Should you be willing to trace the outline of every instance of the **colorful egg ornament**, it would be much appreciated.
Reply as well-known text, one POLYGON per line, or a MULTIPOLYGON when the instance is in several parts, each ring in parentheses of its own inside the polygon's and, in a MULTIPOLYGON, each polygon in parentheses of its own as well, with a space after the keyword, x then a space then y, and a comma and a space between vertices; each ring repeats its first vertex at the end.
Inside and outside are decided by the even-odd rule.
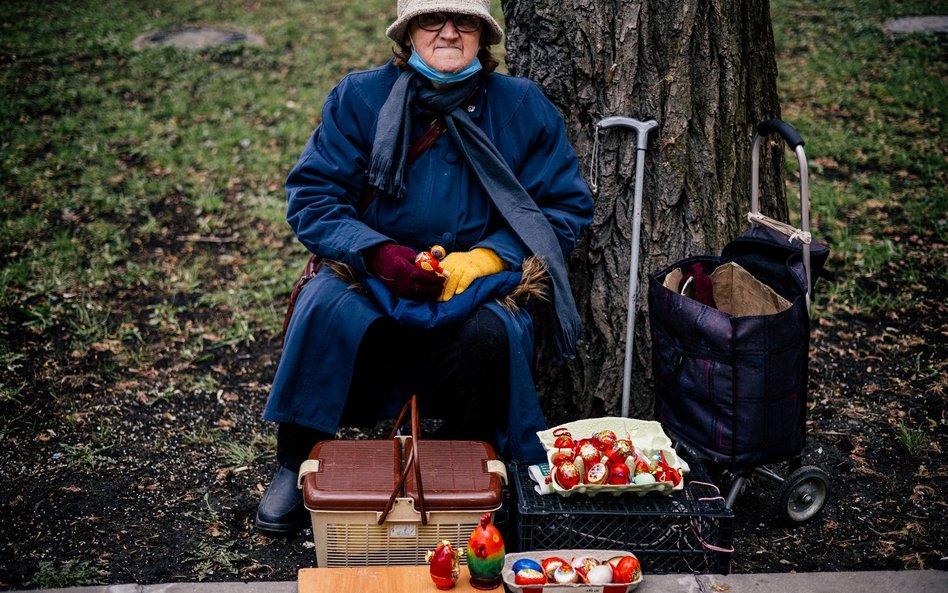
POLYGON ((579 582, 579 576, 576 571, 568 564, 564 563, 556 568, 553 572, 552 578, 550 580, 556 584, 571 584, 579 582))
POLYGON ((587 467, 586 476, 586 483, 591 484, 604 484, 609 477, 610 473, 606 465, 600 462, 597 462, 587 467))
POLYGON ((598 442, 600 451, 603 451, 607 449, 617 441, 617 436, 612 430, 603 430, 598 432, 593 436, 594 440, 598 442))
POLYGON ((426 552, 425 562, 429 564, 429 575, 439 590, 448 590, 455 586, 460 574, 460 567, 459 563, 460 551, 455 549, 449 540, 442 540, 437 546, 435 550, 426 552))
POLYGON ((553 582, 553 576, 556 569, 565 564, 569 564, 564 559, 557 557, 549 557, 541 560, 542 571, 545 575, 549 582, 553 582))
POLYGON ((474 588, 484 590, 494 589, 500 586, 502 582, 501 572, 503 568, 505 553, 504 542, 499 531, 492 523, 492 513, 488 512, 482 515, 479 523, 474 529, 468 541, 466 550, 468 566, 471 575, 470 582, 474 588))

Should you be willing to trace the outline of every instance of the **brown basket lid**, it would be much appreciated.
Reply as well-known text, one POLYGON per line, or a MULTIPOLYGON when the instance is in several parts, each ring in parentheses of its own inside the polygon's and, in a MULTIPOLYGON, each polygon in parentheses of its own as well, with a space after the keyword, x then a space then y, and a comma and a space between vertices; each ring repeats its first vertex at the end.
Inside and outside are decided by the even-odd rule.
POLYGON ((331 440, 318 443, 311 452, 310 458, 319 460, 319 471, 305 475, 303 488, 305 507, 310 510, 365 511, 382 511, 390 496, 400 474, 402 456, 400 442, 396 439, 384 440, 331 440))
MULTIPOLYGON (((493 509, 500 506, 502 499, 502 482, 498 474, 489 472, 487 468, 487 461, 497 459, 492 446, 485 442, 475 441, 426 440, 419 440, 419 458, 422 476, 422 484, 427 510, 462 510, 493 509)), ((416 501, 414 508, 418 508, 418 494, 413 471, 406 482, 406 495, 416 501)), ((406 452, 410 444, 410 440, 406 445, 406 452)))

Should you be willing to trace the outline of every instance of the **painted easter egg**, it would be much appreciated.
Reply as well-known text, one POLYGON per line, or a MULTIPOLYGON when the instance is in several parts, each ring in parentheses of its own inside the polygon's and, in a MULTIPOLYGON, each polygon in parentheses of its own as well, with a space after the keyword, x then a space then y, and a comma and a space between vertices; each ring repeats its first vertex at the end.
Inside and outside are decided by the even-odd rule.
POLYGON ((528 558, 524 558, 519 560, 512 565, 512 569, 515 574, 521 570, 526 569, 534 570, 540 572, 544 572, 541 564, 534 560, 528 558))
POLYGON ((613 569, 609 564, 604 564, 593 567, 587 574, 587 579, 590 585, 601 585, 613 583, 613 569))
POLYGON ((467 543, 466 556, 471 577, 471 583, 476 588, 494 588, 501 583, 501 572, 504 564, 505 550, 504 542, 499 531, 492 523, 492 513, 485 513, 481 518, 479 523, 474 529, 467 543))
POLYGON ((547 583, 546 576, 541 572, 533 569, 525 568, 515 573, 515 583, 518 585, 542 585, 547 583))

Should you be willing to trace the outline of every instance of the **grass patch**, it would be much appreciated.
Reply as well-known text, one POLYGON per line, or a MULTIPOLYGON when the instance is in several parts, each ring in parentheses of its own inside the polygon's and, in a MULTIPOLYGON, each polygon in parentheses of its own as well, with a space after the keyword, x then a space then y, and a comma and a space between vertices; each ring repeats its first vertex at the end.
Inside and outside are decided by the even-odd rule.
POLYGON ((30 587, 41 588, 60 588, 97 585, 103 584, 107 573, 91 562, 74 559, 61 562, 49 561, 39 562, 37 571, 27 583, 30 587))
MULTIPOLYGON (((776 0, 772 6, 779 67, 778 87, 785 118, 803 134, 811 167, 811 195, 815 237, 828 243, 834 253, 831 265, 841 280, 828 288, 829 301, 867 317, 903 308, 913 302, 912 295, 880 287, 876 290, 860 285, 858 278, 875 278, 893 262, 900 262, 907 278, 925 276, 913 261, 905 261, 906 238, 917 234, 924 248, 943 249, 948 229, 948 180, 944 159, 948 146, 944 133, 947 99, 944 82, 948 76, 948 52, 941 36, 894 35, 883 32, 884 21, 897 17, 941 13, 936 4, 919 1, 899 2, 842 0, 829 7, 822 2, 776 0)), ((796 163, 788 153, 788 170, 796 171, 796 163)))
POLYGON ((166 341, 184 333, 189 311, 204 307, 202 332, 224 337, 220 345, 233 348, 280 331, 273 303, 284 298, 305 255, 283 220, 282 182, 319 119, 322 102, 331 87, 349 70, 371 68, 391 55, 383 31, 394 15, 394 5, 378 0, 353 4, 340 0, 327 0, 314 12, 311 3, 298 0, 247 7, 202 0, 191 3, 109 5, 100 3, 6 3, 0 53, 10 57, 0 69, 0 180, 5 190, 0 198, 0 306, 21 313, 25 328, 40 331, 62 328, 70 344, 59 352, 68 353, 117 336, 130 312, 150 334, 142 340, 166 341), (265 47, 224 46, 197 52, 174 49, 132 50, 131 41, 140 33, 196 23, 213 23, 256 31, 268 41, 265 47), (229 252, 242 262, 236 289, 229 278, 216 278, 206 256, 229 252), (129 302, 144 290, 157 293, 141 310, 128 311, 129 302), (61 295, 81 295, 86 306, 63 306, 61 295))
POLYGON ((86 443, 74 445, 63 445, 67 458, 73 466, 84 467, 91 470, 100 468, 107 465, 114 465, 117 460, 104 454, 116 445, 96 446, 86 443))
POLYGON ((899 441, 910 455, 915 458, 924 453, 928 445, 929 441, 927 433, 921 429, 909 427, 901 423, 896 430, 896 434, 899 441))
POLYGON ((224 462, 225 468, 234 471, 243 470, 258 460, 273 458, 275 454, 275 437, 266 437, 254 432, 250 440, 244 443, 238 442, 223 442, 219 445, 220 455, 224 462))
POLYGON ((203 507, 200 511, 185 513, 186 516, 202 524, 204 533, 208 537, 201 540, 185 560, 192 564, 197 576, 198 580, 202 581, 217 574, 238 574, 238 564, 244 559, 244 555, 234 549, 236 542, 229 538, 229 532, 223 523, 219 513, 210 503, 209 497, 206 493, 203 499, 203 507))

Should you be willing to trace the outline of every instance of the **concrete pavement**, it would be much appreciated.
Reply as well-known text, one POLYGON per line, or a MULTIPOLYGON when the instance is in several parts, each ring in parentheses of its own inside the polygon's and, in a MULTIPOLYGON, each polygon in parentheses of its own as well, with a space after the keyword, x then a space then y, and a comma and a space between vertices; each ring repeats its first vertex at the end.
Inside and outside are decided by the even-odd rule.
MULTIPOLYGON (((862 593, 871 592, 894 593, 948 593, 948 572, 935 570, 901 571, 794 573, 711 575, 648 575, 634 593, 862 593)), ((35 593, 297 593, 297 582, 253 582, 249 583, 229 582, 225 583, 178 583, 151 585, 130 584, 105 586, 34 590, 35 593)), ((360 591, 351 593, 370 593, 360 591)))

